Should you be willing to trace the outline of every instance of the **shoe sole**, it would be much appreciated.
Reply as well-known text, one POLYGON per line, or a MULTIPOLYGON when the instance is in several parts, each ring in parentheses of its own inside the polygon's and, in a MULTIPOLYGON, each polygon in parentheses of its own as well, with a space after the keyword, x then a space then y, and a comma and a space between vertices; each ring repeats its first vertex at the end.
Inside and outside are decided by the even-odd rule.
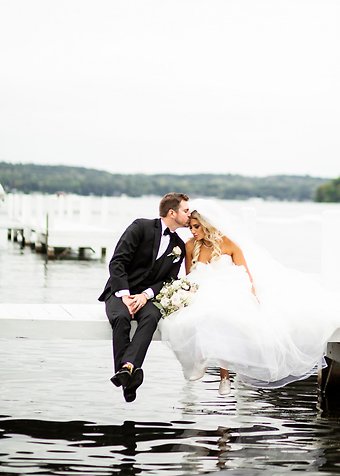
POLYGON ((116 374, 110 379, 113 384, 117 387, 123 386, 124 387, 128 386, 129 382, 131 379, 131 375, 129 371, 128 370, 117 374, 119 375, 116 374))
POLYGON ((142 384, 144 376, 143 374, 143 370, 139 368, 137 369, 136 369, 132 375, 130 383, 124 388, 124 397, 126 401, 127 402, 131 402, 135 400, 136 398, 136 391, 138 387, 142 384))
POLYGON ((126 389, 136 389, 142 384, 144 376, 143 374, 143 370, 141 368, 137 368, 133 373, 131 377, 130 381, 126 387, 126 389))
POLYGON ((124 390, 124 395, 125 401, 129 403, 134 401, 136 398, 136 392, 135 390, 129 391, 124 390))

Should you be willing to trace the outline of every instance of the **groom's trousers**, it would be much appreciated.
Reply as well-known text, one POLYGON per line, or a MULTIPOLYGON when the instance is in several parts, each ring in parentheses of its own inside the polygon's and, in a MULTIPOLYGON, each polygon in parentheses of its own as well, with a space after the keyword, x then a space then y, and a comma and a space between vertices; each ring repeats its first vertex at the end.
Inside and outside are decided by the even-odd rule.
POLYGON ((131 362, 136 367, 141 367, 161 315, 159 310, 151 301, 147 301, 146 305, 133 316, 137 323, 137 330, 130 341, 131 321, 132 319, 127 307, 123 302, 121 298, 111 295, 105 302, 107 316, 110 322, 112 329, 112 335, 114 363, 116 373, 125 362, 131 362))

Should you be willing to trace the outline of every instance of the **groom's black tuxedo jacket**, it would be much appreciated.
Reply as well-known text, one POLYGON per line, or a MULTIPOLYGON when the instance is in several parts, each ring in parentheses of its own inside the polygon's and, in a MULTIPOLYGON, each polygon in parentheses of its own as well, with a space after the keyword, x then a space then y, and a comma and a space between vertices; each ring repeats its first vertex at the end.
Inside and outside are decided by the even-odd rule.
POLYGON ((131 294, 139 293, 148 288, 152 288, 155 296, 158 294, 164 282, 177 277, 182 262, 185 254, 185 246, 183 240, 175 233, 165 253, 157 260, 156 259, 160 244, 162 228, 160 219, 149 219, 139 218, 134 221, 125 231, 118 242, 113 255, 109 264, 109 270, 110 276, 106 284, 103 292, 98 299, 103 302, 111 295, 120 290, 129 289, 131 294), (181 250, 180 258, 177 262, 174 256, 168 256, 177 245, 181 250))

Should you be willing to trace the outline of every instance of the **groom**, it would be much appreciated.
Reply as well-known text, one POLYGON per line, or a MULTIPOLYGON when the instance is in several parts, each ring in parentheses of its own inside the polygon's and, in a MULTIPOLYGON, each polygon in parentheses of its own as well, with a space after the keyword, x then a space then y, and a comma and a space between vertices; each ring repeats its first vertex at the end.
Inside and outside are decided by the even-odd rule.
POLYGON ((116 387, 122 386, 125 400, 130 403, 136 399, 136 391, 143 381, 143 371, 141 367, 161 315, 159 309, 151 302, 152 298, 158 294, 164 282, 177 277, 185 254, 185 244, 175 231, 178 227, 188 227, 190 214, 188 204, 189 197, 181 193, 168 193, 160 200, 159 211, 160 218, 156 219, 137 218, 125 231, 119 240, 109 264, 109 271, 110 275, 103 292, 99 297, 99 301, 105 301, 106 313, 112 327, 115 373, 111 380, 116 387), (137 320, 137 329, 130 342, 131 319, 137 320))

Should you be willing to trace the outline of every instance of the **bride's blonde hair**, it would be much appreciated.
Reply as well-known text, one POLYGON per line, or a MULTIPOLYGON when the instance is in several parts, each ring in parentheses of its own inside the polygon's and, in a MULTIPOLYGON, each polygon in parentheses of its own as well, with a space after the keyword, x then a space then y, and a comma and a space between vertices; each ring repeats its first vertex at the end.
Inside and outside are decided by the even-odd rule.
MULTIPOLYGON (((222 241, 223 234, 212 225, 196 210, 191 212, 191 218, 195 219, 201 224, 204 235, 204 239, 212 243, 213 248, 212 249, 211 261, 215 260, 222 255, 221 245, 222 241)), ((201 248, 203 244, 203 240, 196 240, 194 245, 191 265, 191 269, 196 265, 200 252, 201 248)))

